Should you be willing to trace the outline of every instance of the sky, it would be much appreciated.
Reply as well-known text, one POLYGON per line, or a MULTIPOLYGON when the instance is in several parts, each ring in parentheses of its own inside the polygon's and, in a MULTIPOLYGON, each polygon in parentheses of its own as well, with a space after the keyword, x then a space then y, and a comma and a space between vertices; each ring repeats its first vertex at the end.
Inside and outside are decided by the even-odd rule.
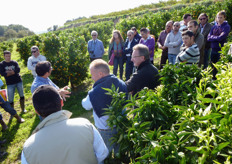
POLYGON ((89 16, 104 14, 116 11, 119 11, 140 6, 141 5, 155 3, 159 2, 159 0, 35 0, 5 0, 1 2, 0 17, 0 25, 18 24, 22 25, 27 28, 36 33, 42 32, 43 31, 47 31, 48 28, 54 26, 52 25, 57 25, 61 26, 68 20, 72 20, 76 18, 85 16, 86 17, 91 17, 89 16))

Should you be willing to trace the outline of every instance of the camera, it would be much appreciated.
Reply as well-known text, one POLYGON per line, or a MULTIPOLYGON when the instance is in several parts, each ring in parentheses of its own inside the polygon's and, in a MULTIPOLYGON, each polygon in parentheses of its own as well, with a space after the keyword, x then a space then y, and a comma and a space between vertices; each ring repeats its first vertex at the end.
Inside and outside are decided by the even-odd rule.
POLYGON ((93 52, 95 51, 90 51, 91 54, 95 53, 93 52))

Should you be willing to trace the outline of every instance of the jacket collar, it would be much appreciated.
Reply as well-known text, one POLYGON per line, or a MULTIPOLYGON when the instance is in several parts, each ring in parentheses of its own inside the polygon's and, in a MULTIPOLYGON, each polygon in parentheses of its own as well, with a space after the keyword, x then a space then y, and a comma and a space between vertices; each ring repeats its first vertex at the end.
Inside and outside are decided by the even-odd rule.
POLYGON ((38 126, 35 129, 32 134, 36 133, 37 132, 44 127, 48 126, 61 121, 69 119, 71 117, 72 113, 66 110, 62 110, 51 114, 45 118, 44 118, 42 122, 40 122, 38 126))
POLYGON ((148 59, 143 62, 138 66, 138 70, 145 66, 146 65, 151 64, 150 60, 148 59))

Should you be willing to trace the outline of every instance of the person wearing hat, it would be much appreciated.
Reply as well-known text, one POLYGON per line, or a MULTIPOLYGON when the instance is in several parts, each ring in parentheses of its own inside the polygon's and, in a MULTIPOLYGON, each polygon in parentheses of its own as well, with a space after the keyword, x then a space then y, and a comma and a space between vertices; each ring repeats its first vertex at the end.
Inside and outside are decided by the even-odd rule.
POLYGON ((37 126, 30 137, 26 141, 24 144, 23 149, 21 156, 21 160, 22 164, 32 163, 43 164, 47 163, 64 164, 71 164, 75 163, 88 164, 94 164, 101 163, 108 156, 108 151, 101 136, 94 126, 87 119, 83 118, 76 118, 70 119, 72 113, 66 110, 62 110, 63 101, 60 95, 57 90, 53 86, 49 85, 42 85, 37 88, 32 95, 32 99, 33 105, 37 113, 42 117, 43 117, 43 121, 37 126))

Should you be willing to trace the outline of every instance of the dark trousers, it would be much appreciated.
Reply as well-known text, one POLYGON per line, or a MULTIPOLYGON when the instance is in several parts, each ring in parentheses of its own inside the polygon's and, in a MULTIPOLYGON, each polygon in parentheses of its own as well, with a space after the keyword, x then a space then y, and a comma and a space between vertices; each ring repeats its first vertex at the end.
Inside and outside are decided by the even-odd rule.
POLYGON ((204 69, 206 69, 208 67, 210 54, 211 54, 211 48, 209 49, 205 49, 204 54, 204 69))
POLYGON ((90 58, 90 60, 91 62, 97 59, 103 59, 101 57, 99 58, 90 58))
POLYGON ((160 68, 161 70, 166 63, 168 59, 168 51, 162 51, 161 59, 160 64, 160 68))
POLYGON ((126 77, 126 81, 129 80, 131 75, 133 71, 133 62, 131 60, 131 56, 127 56, 129 57, 126 57, 126 71, 125 75, 126 77))
POLYGON ((123 73, 123 57, 117 57, 115 56, 114 60, 114 64, 113 73, 116 77, 117 75, 118 67, 119 65, 120 75, 120 79, 122 79, 123 73))
MULTIPOLYGON (((220 53, 216 52, 218 51, 213 51, 212 49, 211 56, 211 62, 215 64, 216 63, 219 61, 220 57, 220 53)), ((217 70, 213 65, 212 63, 213 71, 213 78, 216 79, 216 75, 218 71, 217 70)))

